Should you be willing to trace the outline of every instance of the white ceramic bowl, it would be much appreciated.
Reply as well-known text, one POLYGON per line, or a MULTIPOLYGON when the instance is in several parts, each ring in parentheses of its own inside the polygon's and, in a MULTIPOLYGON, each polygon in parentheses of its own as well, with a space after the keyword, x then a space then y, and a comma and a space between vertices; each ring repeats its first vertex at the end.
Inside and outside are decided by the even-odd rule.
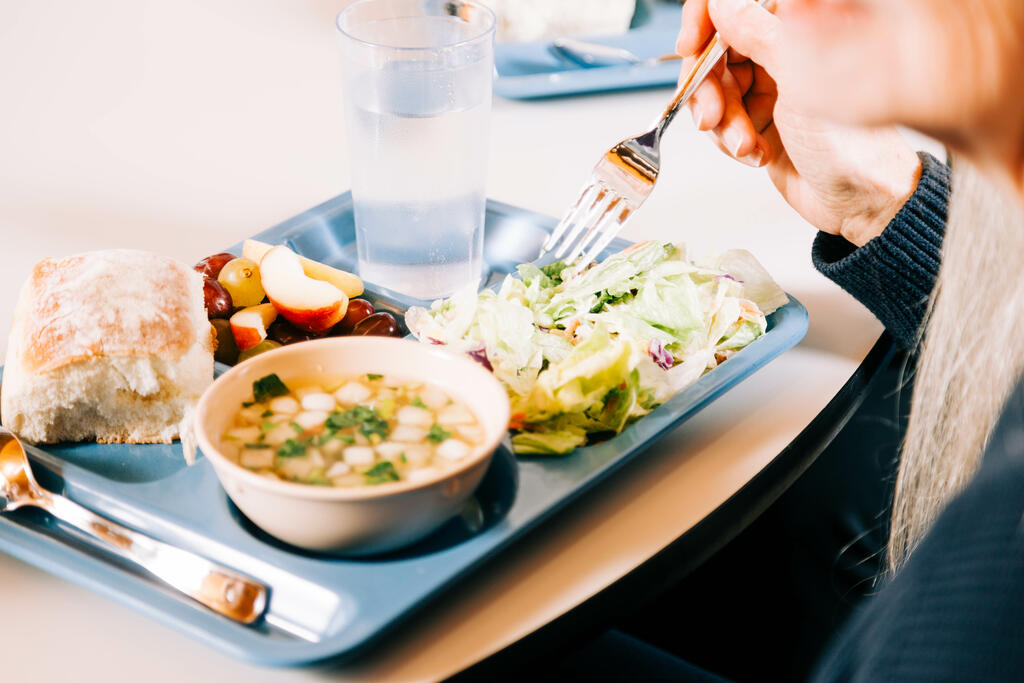
POLYGON ((293 545, 312 550, 366 555, 396 549, 425 537, 458 512, 482 479, 496 447, 508 431, 509 405, 506 389, 491 373, 467 356, 410 340, 381 337, 338 337, 294 344, 256 356, 220 376, 205 392, 198 403, 196 428, 199 445, 211 463, 229 497, 250 520, 271 535, 293 545), (253 381, 275 372, 286 384, 297 377, 307 381, 320 373, 330 378, 376 373, 437 385, 472 411, 486 434, 483 442, 454 468, 434 478, 415 482, 402 481, 363 487, 325 487, 272 480, 241 467, 221 454, 220 439, 244 401, 251 400, 253 381))

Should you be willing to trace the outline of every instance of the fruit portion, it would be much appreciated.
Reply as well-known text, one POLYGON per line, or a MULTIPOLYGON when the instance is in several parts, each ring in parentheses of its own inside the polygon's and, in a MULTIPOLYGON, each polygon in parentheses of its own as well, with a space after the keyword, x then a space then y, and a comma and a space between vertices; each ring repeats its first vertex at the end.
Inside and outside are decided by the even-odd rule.
POLYGON ((239 350, 244 352, 262 342, 267 336, 267 329, 276 318, 279 313, 273 304, 266 303, 244 308, 231 316, 230 323, 232 332, 239 350))
POLYGON ((352 330, 351 335, 356 336, 399 336, 399 328, 396 320, 390 313, 384 312, 379 312, 371 315, 363 319, 356 324, 352 330))
POLYGON ((239 351, 229 321, 225 319, 219 319, 210 320, 216 334, 216 338, 217 346, 214 355, 214 360, 225 364, 232 365, 237 362, 239 351))
POLYGON ((280 317, 268 327, 268 338, 281 344, 284 345, 315 339, 319 336, 300 329, 291 324, 285 317, 280 317))
MULTIPOLYGON (((361 279, 353 274, 304 257, 298 256, 302 269, 307 276, 313 279, 328 282, 344 292, 347 297, 356 297, 363 293, 364 289, 361 279)), ((255 240, 246 240, 243 244, 243 256, 258 263, 275 246, 255 240)))
POLYGON ((267 251, 261 259, 259 271, 267 297, 277 310, 296 327, 314 333, 323 333, 340 321, 345 314, 348 302, 346 294, 332 283, 311 278, 305 274, 299 256, 285 246, 276 246, 267 251))
POLYGON ((262 341, 258 344, 240 353, 238 357, 238 364, 256 355, 281 347, 282 345, 275 341, 268 339, 262 341))
POLYGON ((330 283, 342 291, 348 296, 358 296, 364 292, 362 280, 355 275, 313 260, 300 257, 303 270, 308 277, 330 283))
POLYGON ((232 298, 224 287, 220 283, 213 279, 206 277, 203 282, 204 294, 204 303, 207 313, 209 319, 222 318, 228 318, 231 314, 233 306, 232 298))
POLYGON ((236 256, 228 252, 222 252, 203 259, 194 266, 194 269, 202 275, 207 278, 217 279, 221 271, 225 264, 236 258, 236 256))
POLYGON ((351 334, 352 330, 356 324, 365 318, 375 313, 375 309, 371 303, 364 299, 350 299, 346 312, 341 321, 331 330, 331 334, 335 336, 339 336, 351 334))
POLYGON ((261 280, 260 266, 254 261, 245 257, 233 259, 224 265, 217 278, 218 282, 224 286, 230 295, 235 306, 242 307, 254 306, 262 302, 266 295, 261 280))
POLYGON ((300 256, 286 246, 276 246, 253 240, 246 240, 241 258, 225 251, 202 259, 193 268, 204 276, 204 301, 209 319, 217 334, 216 361, 232 365, 273 348, 330 335, 364 335, 401 336, 401 327, 391 313, 375 311, 374 305, 363 298, 348 299, 363 292, 363 282, 355 275, 300 256))

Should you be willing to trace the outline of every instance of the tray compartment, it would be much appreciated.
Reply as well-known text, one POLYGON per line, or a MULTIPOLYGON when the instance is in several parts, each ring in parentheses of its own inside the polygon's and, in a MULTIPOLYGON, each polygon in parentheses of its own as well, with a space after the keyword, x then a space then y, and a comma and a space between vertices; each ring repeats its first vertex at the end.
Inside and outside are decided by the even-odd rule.
POLYGON ((73 464, 110 480, 123 483, 143 483, 157 481, 173 475, 187 467, 179 445, 175 444, 124 444, 113 450, 103 444, 58 444, 45 447, 46 461, 56 468, 61 463, 73 464))

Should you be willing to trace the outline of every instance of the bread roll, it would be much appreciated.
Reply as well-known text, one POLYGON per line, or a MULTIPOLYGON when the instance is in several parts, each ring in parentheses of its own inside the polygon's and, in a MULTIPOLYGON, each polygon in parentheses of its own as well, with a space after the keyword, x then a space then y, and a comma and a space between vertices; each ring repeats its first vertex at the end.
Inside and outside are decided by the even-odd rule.
POLYGON ((31 443, 48 443, 93 439, 106 443, 169 443, 180 435, 186 457, 190 462, 194 453, 191 424, 192 411, 202 392, 212 382, 214 340, 204 306, 202 277, 193 270, 170 259, 146 252, 127 250, 105 250, 59 259, 45 259, 36 265, 16 304, 0 391, 0 419, 3 425, 31 443))

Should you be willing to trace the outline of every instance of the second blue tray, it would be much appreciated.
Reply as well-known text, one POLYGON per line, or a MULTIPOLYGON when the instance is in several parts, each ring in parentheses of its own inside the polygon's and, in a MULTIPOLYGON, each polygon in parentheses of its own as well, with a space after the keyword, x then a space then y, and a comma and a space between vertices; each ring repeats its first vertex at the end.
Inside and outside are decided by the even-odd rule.
MULTIPOLYGON (((679 76, 680 64, 679 60, 663 62, 652 66, 621 66, 581 67, 554 56, 549 49, 551 39, 537 41, 500 43, 495 48, 495 65, 498 76, 494 84, 494 94, 511 99, 533 99, 675 85, 679 76)), ((640 58, 647 59, 673 53, 680 26, 681 16, 680 2, 671 0, 639 0, 632 28, 621 35, 588 37, 585 40, 628 50, 640 58)))
MULTIPOLYGON (((120 522, 244 572, 271 587, 267 615, 251 627, 234 623, 198 605, 148 576, 96 552, 42 512, 24 509, 0 516, 0 550, 112 598, 238 658, 263 665, 296 665, 333 657, 353 657, 452 584, 622 466, 652 442, 802 339, 808 325, 806 309, 793 299, 769 318, 769 332, 687 389, 609 441, 581 449, 565 457, 516 459, 505 446, 500 448, 477 493, 461 514, 425 541, 396 553, 368 558, 344 559, 309 553, 286 546, 260 532, 233 507, 204 457, 187 468, 178 445, 65 444, 28 449, 41 484, 120 522)), ((300 253, 349 270, 355 265, 354 232, 351 197, 346 193, 256 236, 263 241, 288 244, 300 253)), ((491 200, 486 213, 485 250, 489 283, 497 282, 518 263, 531 260, 555 220, 491 200)), ((367 296, 379 306, 400 313, 413 301, 369 286, 367 296)))

